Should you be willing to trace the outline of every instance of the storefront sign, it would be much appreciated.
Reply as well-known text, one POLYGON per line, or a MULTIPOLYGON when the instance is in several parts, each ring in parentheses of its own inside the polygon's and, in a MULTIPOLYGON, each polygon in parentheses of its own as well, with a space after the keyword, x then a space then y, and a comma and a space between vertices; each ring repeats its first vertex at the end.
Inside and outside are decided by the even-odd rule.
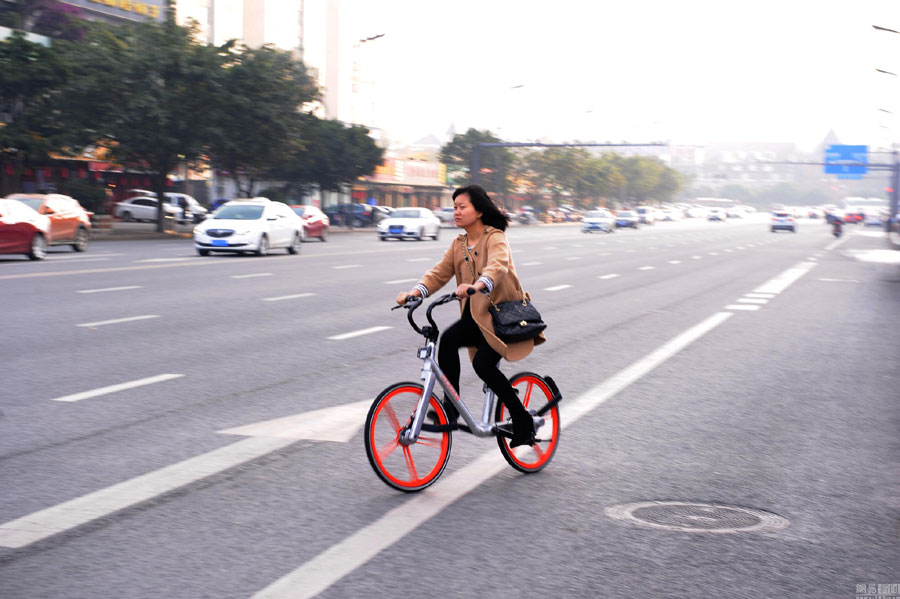
POLYGON ((134 21, 143 21, 150 20, 163 21, 165 13, 165 0, 61 0, 62 2, 82 8, 88 13, 100 14, 109 17, 134 21))

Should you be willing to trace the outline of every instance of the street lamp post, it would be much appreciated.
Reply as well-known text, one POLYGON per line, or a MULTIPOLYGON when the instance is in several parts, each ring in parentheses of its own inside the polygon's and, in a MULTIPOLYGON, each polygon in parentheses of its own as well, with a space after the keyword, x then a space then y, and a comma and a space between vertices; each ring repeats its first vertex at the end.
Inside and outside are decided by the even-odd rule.
MULTIPOLYGON (((351 118, 353 124, 360 124, 357 107, 359 100, 359 94, 360 88, 363 82, 360 72, 360 66, 359 53, 363 44, 382 38, 386 35, 383 33, 372 36, 362 38, 353 44, 352 90, 352 96, 353 100, 352 105, 353 112, 351 118)), ((372 125, 372 123, 367 124, 372 125)))
MULTIPOLYGON (((889 212, 887 225, 888 235, 894 229, 900 228, 898 225, 898 212, 900 212, 900 152, 895 145, 892 149, 894 159, 891 180, 891 190, 889 198, 889 212)), ((900 31, 876 25, 872 25, 873 29, 895 34, 900 34, 900 31)), ((876 72, 892 76, 897 77, 897 73, 876 68, 876 72)), ((891 111, 880 109, 881 110, 892 114, 891 111)))

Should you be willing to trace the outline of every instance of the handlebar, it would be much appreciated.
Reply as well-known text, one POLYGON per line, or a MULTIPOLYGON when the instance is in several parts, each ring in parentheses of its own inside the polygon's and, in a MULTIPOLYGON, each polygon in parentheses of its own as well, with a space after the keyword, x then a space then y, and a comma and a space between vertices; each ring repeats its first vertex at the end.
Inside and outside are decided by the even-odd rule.
MULTIPOLYGON (((418 296, 409 296, 405 304, 393 307, 391 310, 402 308, 408 309, 407 318, 412 328, 419 334, 436 339, 438 334, 438 327, 431 315, 432 310, 437 306, 459 300, 455 293, 450 293, 439 297, 429 305, 426 311, 426 317, 430 327, 420 327, 415 323, 413 315, 414 311, 423 303, 424 299, 418 296)), ((472 295, 476 292, 474 288, 470 288, 466 291, 468 295, 472 295)))

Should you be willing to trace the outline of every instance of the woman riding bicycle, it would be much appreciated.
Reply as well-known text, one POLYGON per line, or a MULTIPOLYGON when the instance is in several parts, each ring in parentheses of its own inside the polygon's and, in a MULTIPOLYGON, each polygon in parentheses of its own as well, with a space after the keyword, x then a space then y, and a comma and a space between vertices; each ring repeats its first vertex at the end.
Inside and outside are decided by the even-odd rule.
MULTIPOLYGON (((457 286, 456 294, 461 300, 461 319, 449 327, 441 336, 438 352, 438 365, 458 393, 460 373, 459 347, 467 347, 476 373, 501 400, 512 417, 513 431, 510 447, 534 444, 534 420, 523 405, 509 381, 497 367, 501 357, 513 362, 526 357, 535 346, 546 340, 543 334, 533 339, 504 344, 495 334, 489 309, 490 304, 522 299, 524 293, 513 264, 509 244, 504 232, 510 220, 500 212, 483 188, 475 184, 454 190, 454 223, 467 232, 455 238, 439 263, 427 272, 411 292, 397 294, 396 303, 403 305, 409 296, 426 297, 440 289, 455 275, 457 286), (470 287, 481 293, 468 296, 470 287)), ((452 423, 458 414, 449 399, 444 397, 444 406, 452 423)))

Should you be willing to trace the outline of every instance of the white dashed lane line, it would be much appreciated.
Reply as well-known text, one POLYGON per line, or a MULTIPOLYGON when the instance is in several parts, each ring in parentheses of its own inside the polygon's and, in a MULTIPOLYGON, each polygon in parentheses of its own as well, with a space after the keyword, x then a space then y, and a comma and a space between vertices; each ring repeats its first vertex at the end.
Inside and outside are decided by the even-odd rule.
POLYGON ((639 268, 637 269, 641 271, 652 270, 656 268, 653 266, 644 266, 639 268))
POLYGON ((740 303, 755 304, 766 304, 771 300, 760 298, 748 298, 740 298, 736 301, 740 303))
POLYGON ((348 269, 353 268, 360 267, 363 265, 359 264, 352 264, 348 265, 341 265, 331 267, 334 269, 348 269))
POLYGON ((271 302, 302 298, 313 296, 316 294, 314 293, 300 293, 296 294, 267 298, 263 298, 263 301, 267 301, 271 302))
POLYGON ((230 278, 237 279, 241 279, 261 277, 273 276, 273 273, 255 273, 253 274, 235 275, 231 275, 230 278))
POLYGON ((572 287, 573 286, 566 284, 562 284, 564 285, 560 285, 549 287, 544 289, 544 291, 557 291, 572 287))
POLYGON ((678 260, 670 260, 669 263, 674 265, 682 263, 682 261, 678 260))
POLYGON ((419 279, 413 278, 408 278, 404 279, 400 279, 388 281, 385 281, 384 284, 388 285, 392 285, 410 282, 414 282, 418 280, 419 279))
POLYGON ((104 387, 79 393, 53 398, 52 401, 67 402, 74 402, 134 388, 184 377, 184 374, 163 374, 159 375, 104 387))
POLYGON ((116 287, 95 289, 85 290, 79 290, 75 292, 77 293, 88 294, 95 293, 115 291, 129 290, 134 289, 139 289, 143 287, 139 286, 122 286, 120 287, 116 287))
POLYGON ((568 261, 579 260, 582 258, 579 256, 573 256, 565 258, 568 261))
POLYGON ((343 340, 387 330, 393 328, 389 326, 377 326, 350 332, 328 337, 329 340, 343 340))
POLYGON ((619 277, 621 275, 617 274, 613 273, 614 274, 608 274, 599 276, 598 278, 601 279, 606 280, 619 277))
POLYGON ((540 265, 543 263, 539 261, 533 261, 531 262, 523 263, 522 266, 531 266, 540 265))
POLYGON ((421 257, 419 258, 415 258, 407 259, 408 262, 418 262, 427 261, 431 260, 431 258, 425 257, 421 257))
POLYGON ((753 311, 758 310, 762 307, 757 305, 743 304, 733 304, 725 306, 725 309, 730 310, 749 311, 753 311))
POLYGON ((77 324, 78 327, 96 327, 114 324, 136 321, 150 319, 159 318, 159 315, 140 315, 142 316, 137 316, 93 322, 77 324))

